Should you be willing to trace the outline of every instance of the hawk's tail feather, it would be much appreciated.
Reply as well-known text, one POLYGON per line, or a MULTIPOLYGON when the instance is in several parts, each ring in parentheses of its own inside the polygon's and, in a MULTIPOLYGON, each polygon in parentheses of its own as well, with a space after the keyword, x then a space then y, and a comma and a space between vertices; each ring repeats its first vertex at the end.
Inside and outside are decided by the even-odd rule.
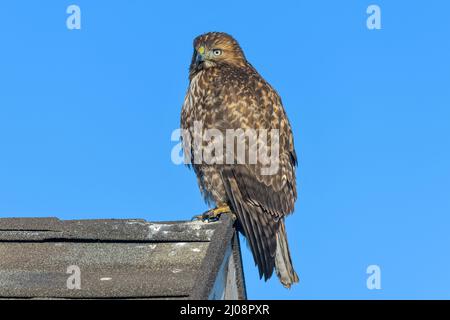
POLYGON ((288 246, 284 222, 284 218, 276 218, 257 204, 245 200, 245 196, 239 186, 233 169, 224 169, 222 172, 222 178, 232 211, 236 214, 240 227, 246 238, 254 259, 254 261, 258 268, 260 278, 267 280, 273 275, 274 268, 281 283, 288 288, 294 283, 299 281, 298 277, 293 267, 288 246))
POLYGON ((246 238, 254 259, 255 263, 258 267, 260 278, 264 277, 265 280, 269 279, 273 273, 275 265, 275 259, 277 244, 276 234, 278 227, 278 222, 267 212, 260 206, 246 202, 238 186, 232 170, 227 172, 222 174, 225 187, 231 207, 237 217, 243 232, 246 238))
POLYGON ((275 265, 276 273, 280 281, 285 288, 290 288, 293 283, 299 282, 298 276, 293 267, 287 240, 287 235, 285 230, 284 219, 280 219, 280 223, 279 228, 277 234, 277 247, 275 261, 275 265))
POLYGON ((251 249, 253 256, 255 264, 258 265, 258 269, 260 278, 262 277, 264 272, 262 267, 263 263, 262 259, 264 255, 259 253, 262 251, 261 245, 259 245, 255 234, 248 231, 251 228, 253 228, 253 225, 247 214, 242 214, 246 210, 241 206, 240 202, 235 200, 235 197, 232 197, 232 205, 231 205, 233 209, 239 217, 240 226, 242 227, 245 235, 246 235, 247 243, 251 249))

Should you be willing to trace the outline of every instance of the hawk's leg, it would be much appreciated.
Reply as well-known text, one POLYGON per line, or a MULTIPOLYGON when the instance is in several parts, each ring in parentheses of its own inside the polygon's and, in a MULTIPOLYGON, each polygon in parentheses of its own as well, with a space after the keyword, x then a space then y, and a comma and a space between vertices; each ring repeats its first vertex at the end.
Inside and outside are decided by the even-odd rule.
POLYGON ((224 204, 223 204, 213 209, 211 209, 205 212, 201 215, 194 216, 192 220, 198 220, 211 222, 212 221, 217 221, 220 217, 221 214, 225 213, 232 214, 232 212, 228 205, 224 204))

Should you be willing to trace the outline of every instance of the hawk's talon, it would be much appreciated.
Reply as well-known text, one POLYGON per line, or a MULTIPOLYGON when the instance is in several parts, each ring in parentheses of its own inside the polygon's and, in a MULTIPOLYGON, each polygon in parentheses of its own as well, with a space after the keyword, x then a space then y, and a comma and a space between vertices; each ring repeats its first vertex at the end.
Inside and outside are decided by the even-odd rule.
POLYGON ((216 207, 216 208, 205 211, 203 214, 194 216, 191 220, 197 220, 211 222, 218 221, 222 213, 231 213, 231 211, 228 205, 224 205, 222 206, 216 207))
POLYGON ((191 218, 191 221, 205 221, 207 217, 206 213, 204 213, 200 215, 196 215, 191 218))

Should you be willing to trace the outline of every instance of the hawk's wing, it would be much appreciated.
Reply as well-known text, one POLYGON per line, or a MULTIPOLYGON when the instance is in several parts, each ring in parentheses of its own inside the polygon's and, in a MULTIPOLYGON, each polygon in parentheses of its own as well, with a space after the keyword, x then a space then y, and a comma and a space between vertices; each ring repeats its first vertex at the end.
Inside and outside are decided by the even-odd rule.
MULTIPOLYGON (((232 76, 222 88, 222 107, 227 109, 220 125, 226 128, 237 129, 279 129, 279 169, 273 174, 263 174, 263 167, 262 163, 252 164, 244 164, 224 165, 221 173, 223 182, 232 207, 247 238, 261 276, 264 275, 266 279, 271 276, 275 262, 275 254, 277 246, 276 236, 280 223, 280 219, 294 210, 294 203, 297 198, 295 176, 295 168, 297 161, 294 147, 292 131, 280 98, 274 89, 256 73, 243 78, 238 77, 234 82, 232 76)), ((269 134, 266 143, 270 146, 271 139, 269 134)))

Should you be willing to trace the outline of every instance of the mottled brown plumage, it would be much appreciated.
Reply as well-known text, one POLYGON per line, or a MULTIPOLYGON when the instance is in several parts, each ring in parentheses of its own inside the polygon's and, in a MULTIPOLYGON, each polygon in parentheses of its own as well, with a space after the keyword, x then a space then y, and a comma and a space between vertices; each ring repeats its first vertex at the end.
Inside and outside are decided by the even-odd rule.
MULTIPOLYGON (((190 85, 183 104, 181 119, 181 127, 190 133, 183 140, 185 155, 190 161, 197 176, 201 192, 208 204, 219 206, 228 205, 237 217, 239 227, 247 239, 261 277, 268 279, 275 269, 281 282, 287 287, 299 280, 293 268, 287 244, 284 222, 285 216, 293 212, 296 198, 295 166, 297 162, 292 132, 280 98, 276 91, 264 80, 247 60, 239 44, 229 34, 213 32, 198 36, 194 41, 194 52, 189 72, 190 85), (203 132, 194 131, 195 122, 201 123, 203 129, 216 129, 225 135, 227 129, 279 129, 279 167, 275 174, 262 174, 262 163, 228 164, 217 161, 219 154, 212 153, 215 163, 196 162, 194 155, 199 153, 201 148, 211 147, 212 142, 205 141, 196 146, 194 140, 203 136, 203 132)), ((249 139, 246 150, 254 150, 263 146, 262 142, 259 138, 252 143, 249 139)), ((224 147, 223 153, 231 152, 224 147)), ((270 145, 270 135, 266 144, 270 145)))

